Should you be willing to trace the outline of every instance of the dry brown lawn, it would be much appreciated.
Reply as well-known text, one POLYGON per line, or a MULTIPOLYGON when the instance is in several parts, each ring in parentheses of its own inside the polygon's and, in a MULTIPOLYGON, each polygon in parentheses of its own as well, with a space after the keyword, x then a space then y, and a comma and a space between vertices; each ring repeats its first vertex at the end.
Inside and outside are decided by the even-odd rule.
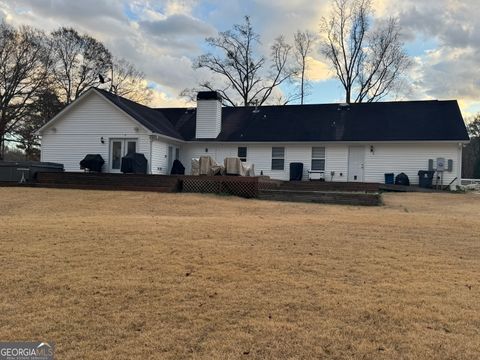
POLYGON ((281 203, 204 195, 0 188, 0 340, 51 340, 57 343, 57 359, 480 359, 480 195, 428 194, 391 194, 385 196, 385 206, 376 208, 281 203))

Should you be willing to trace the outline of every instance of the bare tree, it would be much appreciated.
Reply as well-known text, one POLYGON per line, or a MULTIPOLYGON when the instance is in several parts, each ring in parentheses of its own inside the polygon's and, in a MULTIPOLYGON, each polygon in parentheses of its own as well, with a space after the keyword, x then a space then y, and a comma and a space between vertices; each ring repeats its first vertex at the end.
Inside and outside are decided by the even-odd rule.
POLYGON ((327 18, 323 18, 321 24, 324 37, 321 46, 322 53, 331 63, 345 90, 345 99, 347 103, 353 102, 367 102, 378 101, 394 91, 411 63, 403 47, 400 35, 400 30, 397 19, 391 18, 382 23, 378 23, 376 28, 371 27, 371 21, 373 14, 371 0, 334 0, 331 15, 327 18))
POLYGON ((51 40, 54 58, 53 79, 56 89, 58 90, 61 101, 68 104, 76 99, 92 86, 96 86, 100 85, 99 74, 107 73, 110 70, 112 61, 110 52, 102 43, 87 35, 82 35, 72 28, 60 28, 52 33, 51 40))
POLYGON ((260 44, 260 37, 253 29, 250 18, 246 15, 244 23, 234 25, 232 30, 219 33, 218 37, 211 37, 206 39, 207 44, 213 48, 213 53, 204 54, 197 59, 194 68, 203 68, 207 69, 224 80, 223 86, 209 82, 200 83, 201 88, 219 92, 222 96, 226 105, 234 106, 241 105, 246 106, 255 104, 260 105, 264 104, 272 94, 273 90, 277 88, 292 77, 292 70, 288 65, 288 61, 291 50, 291 46, 285 42, 283 37, 277 38, 271 48, 271 58, 269 59, 257 53, 257 48, 260 44))
POLYGON ((36 133, 37 130, 56 115, 61 110, 63 106, 55 93, 52 89, 43 89, 40 93, 36 101, 32 103, 28 113, 21 120, 15 132, 14 137, 8 140, 17 144, 17 148, 22 150, 28 160, 39 160, 40 156, 40 144, 39 137, 36 133))
POLYGON ((125 97, 133 101, 145 104, 148 104, 152 98, 152 91, 148 86, 144 73, 136 68, 133 64, 124 59, 114 58, 111 65, 110 72, 110 79, 107 80, 110 82, 110 91, 120 96, 125 97))
POLYGON ((27 115, 47 84, 51 63, 50 50, 46 43, 45 35, 41 32, 28 27, 23 27, 16 29, 2 22, 0 26, 0 159, 2 159, 5 151, 5 142, 8 136, 12 136, 17 129, 22 119, 27 115))
POLYGON ((469 133, 470 137, 470 141, 463 150, 462 167, 462 177, 469 178, 480 178, 480 114, 477 114, 467 125, 467 129, 469 133))
POLYGON ((303 31, 298 30, 294 35, 294 51, 296 63, 300 77, 300 98, 301 104, 304 104, 304 100, 306 95, 307 95, 308 81, 306 78, 307 65, 307 59, 312 50, 312 47, 315 39, 315 35, 311 32, 307 30, 303 31))

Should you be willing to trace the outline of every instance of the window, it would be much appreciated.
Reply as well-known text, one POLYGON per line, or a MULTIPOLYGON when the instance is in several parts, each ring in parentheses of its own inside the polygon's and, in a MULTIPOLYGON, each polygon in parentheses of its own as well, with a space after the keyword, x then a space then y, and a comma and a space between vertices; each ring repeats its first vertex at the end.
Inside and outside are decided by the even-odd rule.
POLYGON ((113 141, 112 144, 112 169, 120 169, 122 154, 122 141, 113 141))
POLYGON ((272 164, 271 169, 274 170, 284 170, 285 154, 285 148, 283 147, 272 147, 272 164))
POLYGON ((137 142, 135 141, 127 141, 127 154, 134 153, 136 153, 136 148, 137 142))
POLYGON ((247 161, 247 147, 238 147, 238 151, 237 155, 243 163, 247 161))
POLYGON ((311 170, 325 171, 325 147, 312 147, 312 157, 311 170))

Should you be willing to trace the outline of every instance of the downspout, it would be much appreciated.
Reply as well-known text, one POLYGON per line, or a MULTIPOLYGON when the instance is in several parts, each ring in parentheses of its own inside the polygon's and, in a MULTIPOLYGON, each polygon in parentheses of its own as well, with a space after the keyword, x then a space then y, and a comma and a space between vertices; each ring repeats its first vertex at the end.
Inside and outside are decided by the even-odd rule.
POLYGON ((150 163, 149 169, 149 173, 152 174, 153 174, 152 153, 152 148, 153 136, 149 136, 149 145, 150 149, 149 150, 149 165, 150 163))
POLYGON ((458 162, 457 181, 457 186, 461 186, 462 172, 463 151, 463 145, 462 143, 458 143, 458 162))

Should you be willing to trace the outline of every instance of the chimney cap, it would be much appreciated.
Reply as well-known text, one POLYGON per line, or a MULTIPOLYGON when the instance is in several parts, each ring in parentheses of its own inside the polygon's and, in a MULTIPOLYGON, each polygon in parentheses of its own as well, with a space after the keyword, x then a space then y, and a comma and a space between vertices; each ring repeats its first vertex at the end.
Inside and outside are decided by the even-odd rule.
POLYGON ((197 96, 197 100, 217 100, 221 101, 222 99, 221 95, 218 92, 214 91, 201 91, 203 92, 198 92, 197 96))

